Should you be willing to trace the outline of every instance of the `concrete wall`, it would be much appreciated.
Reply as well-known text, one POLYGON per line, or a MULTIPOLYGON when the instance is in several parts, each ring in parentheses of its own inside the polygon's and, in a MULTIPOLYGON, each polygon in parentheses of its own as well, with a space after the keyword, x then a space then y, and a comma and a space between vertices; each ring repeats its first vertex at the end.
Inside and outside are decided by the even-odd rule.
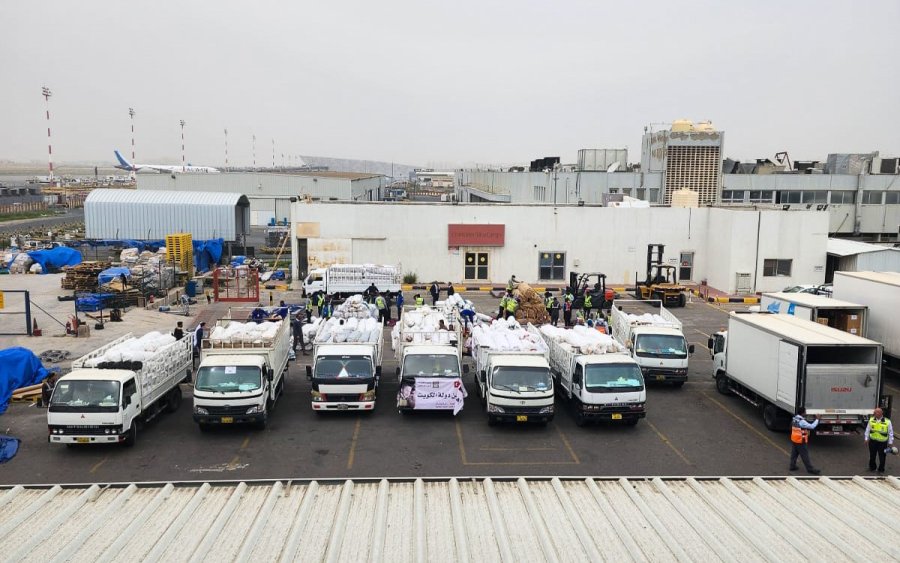
MULTIPOLYGON (((508 195, 511 203, 576 203, 581 200, 588 204, 602 203, 602 195, 616 189, 620 194, 625 190, 643 188, 659 188, 661 184, 661 174, 646 175, 630 172, 619 172, 607 174, 606 172, 513 172, 491 171, 462 171, 458 180, 459 185, 470 185, 481 191, 497 194, 508 195), (536 185, 543 190, 535 190, 536 185)), ((650 197, 650 193, 646 192, 644 198, 650 197)), ((632 197, 636 197, 636 192, 631 192, 632 197)))
MULTIPOLYGON (((634 283, 635 276, 644 277, 647 244, 665 243, 667 261, 677 265, 680 252, 694 251, 694 282, 706 279, 711 286, 727 291, 735 291, 735 272, 756 272, 755 291, 775 291, 796 283, 820 283, 824 282, 828 216, 826 212, 805 211, 651 208, 645 209, 501 204, 438 204, 338 203, 297 203, 292 206, 295 235, 302 230, 306 239, 321 239, 309 248, 345 247, 350 240, 350 261, 357 263, 401 264, 404 272, 415 272, 420 280, 464 281, 466 251, 489 253, 489 282, 503 283, 513 274, 529 282, 548 281, 538 279, 538 263, 540 251, 566 252, 566 270, 605 272, 610 283, 634 283), (505 225, 505 246, 448 248, 448 226, 452 223, 505 225), (794 260, 791 277, 763 277, 762 263, 766 258, 786 258, 794 260), (757 253, 757 221, 760 226, 757 253)), ((293 275, 298 276, 297 236, 292 237, 293 275)))

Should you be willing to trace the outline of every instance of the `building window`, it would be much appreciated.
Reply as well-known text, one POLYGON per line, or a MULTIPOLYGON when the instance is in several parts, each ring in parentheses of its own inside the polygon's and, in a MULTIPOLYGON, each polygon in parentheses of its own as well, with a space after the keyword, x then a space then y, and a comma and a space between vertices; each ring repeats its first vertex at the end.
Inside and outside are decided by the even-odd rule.
POLYGON ((742 203, 744 200, 745 190, 722 190, 722 203, 742 203))
POLYGON ((862 195, 862 204, 873 204, 877 205, 882 203, 882 196, 883 192, 879 191, 864 191, 862 195))
POLYGON ((827 191, 803 191, 802 194, 802 203, 827 203, 827 191))
POLYGON ((791 277, 792 260, 790 259, 765 259, 764 262, 763 277, 791 277))
POLYGON ((645 199, 645 192, 646 192, 645 188, 636 188, 636 198, 643 200, 645 199))
POLYGON ((485 252, 465 252, 465 279, 470 280, 488 280, 489 253, 485 252))
POLYGON ((832 191, 830 195, 830 204, 855 204, 855 191, 832 191))
POLYGON ((900 204, 900 192, 894 191, 890 191, 885 193, 885 199, 884 204, 900 204))
POLYGON ((544 280, 565 280, 565 252, 542 251, 539 255, 539 279, 544 280))
POLYGON ((752 203, 772 203, 773 199, 773 192, 770 190, 765 190, 761 191, 749 191, 749 201, 752 203))
POLYGON ((777 203, 785 204, 796 203, 801 203, 802 197, 802 191, 782 191, 778 193, 778 199, 777 203))
POLYGON ((659 201, 659 189, 657 188, 650 188, 649 190, 649 194, 648 201, 654 203, 658 203, 659 201))

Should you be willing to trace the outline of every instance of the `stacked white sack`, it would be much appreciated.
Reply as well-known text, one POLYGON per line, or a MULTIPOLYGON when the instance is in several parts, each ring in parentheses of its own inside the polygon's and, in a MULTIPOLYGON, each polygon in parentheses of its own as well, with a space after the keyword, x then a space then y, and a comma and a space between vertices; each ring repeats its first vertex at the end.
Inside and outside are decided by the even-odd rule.
POLYGON ((474 327, 472 334, 473 345, 489 348, 493 350, 510 351, 547 352, 547 346, 541 338, 525 329, 511 317, 509 320, 496 320, 489 325, 481 324, 474 327))
POLYGON ((401 319, 394 327, 392 331, 392 349, 396 350, 402 334, 402 338, 405 343, 447 345, 452 343, 452 333, 448 330, 439 330, 440 321, 444 321, 445 325, 449 329, 452 323, 446 320, 454 315, 452 306, 445 309, 434 309, 426 305, 412 310, 405 310, 401 319))
POLYGON ((361 295, 353 295, 336 308, 331 318, 346 319, 364 319, 372 317, 377 318, 378 314, 377 308, 373 305, 366 303, 361 295))
POLYGON ((321 324, 316 331, 315 342, 320 344, 327 343, 362 343, 377 342, 382 326, 375 318, 369 317, 362 320, 352 317, 347 319, 332 318, 321 324))
POLYGON ((172 335, 153 331, 139 338, 131 338, 116 345, 105 351, 103 355, 86 361, 87 367, 95 367, 99 364, 108 362, 138 361, 143 362, 150 358, 158 351, 176 341, 172 335))
POLYGON ((545 336, 559 343, 568 350, 585 354, 601 354, 623 352, 627 350, 620 344, 611 337, 592 328, 577 326, 572 329, 559 328, 552 325, 542 325, 539 330, 545 336))
POLYGON ((302 332, 304 337, 304 341, 308 342, 314 338, 318 331, 322 323, 323 318, 317 317, 313 317, 309 323, 302 325, 302 332))
POLYGON ((274 340, 282 321, 267 321, 260 323, 250 322, 244 323, 237 321, 230 321, 225 327, 221 326, 216 326, 210 335, 209 339, 214 343, 239 343, 243 342, 256 343, 264 343, 274 340))
POLYGON ((668 324, 669 322, 661 316, 657 314, 645 313, 640 315, 634 314, 625 314, 630 323, 634 323, 652 325, 668 324))

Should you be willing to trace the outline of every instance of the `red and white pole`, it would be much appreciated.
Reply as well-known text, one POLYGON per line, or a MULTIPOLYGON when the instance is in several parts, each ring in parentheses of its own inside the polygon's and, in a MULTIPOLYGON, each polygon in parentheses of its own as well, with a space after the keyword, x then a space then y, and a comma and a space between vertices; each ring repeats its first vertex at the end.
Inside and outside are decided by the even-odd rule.
POLYGON ((228 128, 224 129, 224 139, 225 145, 224 143, 225 151, 225 165, 226 169, 227 169, 229 165, 228 152, 228 133, 227 129, 228 128))
POLYGON ((275 162, 275 156, 276 158, 275 150, 275 141, 273 137, 272 142, 272 167, 274 170, 276 165, 275 162))
POLYGON ((130 175, 132 179, 135 179, 135 173, 134 166, 136 165, 135 146, 134 121, 135 112, 133 108, 129 108, 129 112, 131 123, 131 143, 132 169, 130 175))
POLYGON ((52 93, 48 87, 44 86, 42 89, 42 94, 45 98, 47 126, 48 140, 48 162, 49 182, 52 186, 54 182, 53 173, 52 150, 50 121, 49 104, 49 99, 52 95, 52 93))
POLYGON ((185 155, 184 131, 184 127, 186 123, 184 120, 180 120, 181 132, 181 139, 182 161, 182 173, 186 172, 185 155))
POLYGON ((256 168, 256 138, 255 133, 252 137, 252 151, 253 165, 254 171, 256 168))

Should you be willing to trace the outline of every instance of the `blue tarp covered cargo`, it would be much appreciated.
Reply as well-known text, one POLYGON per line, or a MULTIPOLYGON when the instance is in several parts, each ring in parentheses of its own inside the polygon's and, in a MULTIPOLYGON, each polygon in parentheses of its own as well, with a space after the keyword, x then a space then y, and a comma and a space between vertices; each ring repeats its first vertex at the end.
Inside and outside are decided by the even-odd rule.
POLYGON ((51 269, 55 270, 65 266, 74 266, 80 264, 82 261, 81 253, 76 250, 66 247, 58 247, 56 248, 27 252, 28 256, 36 263, 40 264, 42 268, 42 273, 46 274, 51 269))
POLYGON ((101 272, 98 276, 98 281, 101 285, 109 283, 123 274, 128 278, 132 277, 130 271, 127 267, 112 267, 101 272))
POLYGON ((6 411, 12 392, 16 389, 37 384, 43 381, 50 374, 42 365, 40 359, 28 349, 20 347, 8 348, 0 351, 0 414, 6 411))

